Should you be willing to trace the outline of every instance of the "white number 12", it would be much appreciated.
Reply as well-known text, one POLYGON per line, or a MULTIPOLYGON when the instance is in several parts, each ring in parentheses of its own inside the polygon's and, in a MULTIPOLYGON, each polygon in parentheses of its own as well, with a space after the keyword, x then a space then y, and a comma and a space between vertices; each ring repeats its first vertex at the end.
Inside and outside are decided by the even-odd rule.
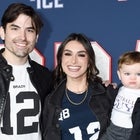
MULTIPOLYGON (((94 122, 90 123, 87 127, 87 133, 89 134, 93 134, 90 138, 89 140, 97 140, 99 133, 99 131, 95 133, 95 129, 100 129, 100 127, 99 122, 94 122)), ((82 135, 81 130, 79 126, 69 129, 70 133, 73 134, 74 134, 74 139, 77 140, 82 140, 82 135)))

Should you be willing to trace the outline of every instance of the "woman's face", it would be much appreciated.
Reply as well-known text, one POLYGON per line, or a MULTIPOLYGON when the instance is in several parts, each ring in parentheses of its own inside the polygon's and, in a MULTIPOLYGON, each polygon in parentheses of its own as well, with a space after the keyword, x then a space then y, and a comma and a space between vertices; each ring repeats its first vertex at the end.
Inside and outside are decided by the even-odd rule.
POLYGON ((62 55, 62 68, 65 73, 67 76, 67 78, 76 78, 74 79, 81 78, 85 78, 86 76, 86 74, 88 66, 88 57, 87 53, 85 49, 81 43, 75 40, 68 42, 65 47, 62 55))

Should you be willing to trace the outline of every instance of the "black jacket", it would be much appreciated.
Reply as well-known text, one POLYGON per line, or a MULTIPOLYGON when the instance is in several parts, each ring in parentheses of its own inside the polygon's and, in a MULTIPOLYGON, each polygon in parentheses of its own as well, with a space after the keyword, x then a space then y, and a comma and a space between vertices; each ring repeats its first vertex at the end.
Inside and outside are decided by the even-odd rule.
MULTIPOLYGON (((46 68, 42 66, 34 61, 32 61, 29 57, 29 62, 31 66, 30 68, 27 68, 27 70, 29 74, 30 79, 34 87, 35 87, 39 94, 41 102, 42 107, 43 107, 44 99, 46 95, 50 92, 50 87, 49 85, 51 77, 51 72, 46 68)), ((1 50, 0 51, 0 123, 4 112, 7 99, 8 95, 9 85, 10 85, 10 81, 14 80, 14 78, 12 74, 12 68, 11 66, 7 64, 7 62, 2 55, 2 52, 5 50, 3 49, 1 50)))
POLYGON ((138 98, 135 104, 135 106, 133 111, 132 118, 133 127, 131 135, 129 139, 130 140, 140 140, 140 98, 138 98))
MULTIPOLYGON (((66 82, 65 80, 60 83, 60 84, 46 99, 44 104, 45 106, 43 112, 43 123, 44 127, 43 139, 46 140, 61 140, 61 132, 58 120, 60 112, 61 112, 61 101, 65 92, 66 84, 65 86, 66 82)), ((105 131, 108 126, 110 122, 110 118, 111 112, 116 94, 111 92, 113 87, 111 86, 107 87, 109 88, 104 87, 101 83, 94 82, 89 84, 93 90, 92 91, 92 95, 89 104, 91 108, 97 117, 98 120, 100 124, 100 130, 99 139, 105 131)))

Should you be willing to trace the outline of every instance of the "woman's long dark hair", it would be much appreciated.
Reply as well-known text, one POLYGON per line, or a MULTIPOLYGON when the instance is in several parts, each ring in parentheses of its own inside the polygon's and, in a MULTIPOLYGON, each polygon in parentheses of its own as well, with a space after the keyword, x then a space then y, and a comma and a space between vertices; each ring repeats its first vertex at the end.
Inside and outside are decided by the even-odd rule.
POLYGON ((99 73, 98 67, 97 69, 95 62, 96 64, 95 59, 95 54, 91 44, 88 38, 83 34, 82 34, 73 33, 69 35, 62 43, 59 47, 57 54, 57 65, 55 69, 54 70, 54 76, 55 86, 59 84, 65 77, 66 79, 66 75, 63 71, 62 66, 62 57, 64 49, 67 43, 71 41, 75 40, 81 43, 87 52, 89 64, 89 66, 87 70, 87 80, 93 81, 97 80, 101 82, 101 78, 97 76, 99 73))

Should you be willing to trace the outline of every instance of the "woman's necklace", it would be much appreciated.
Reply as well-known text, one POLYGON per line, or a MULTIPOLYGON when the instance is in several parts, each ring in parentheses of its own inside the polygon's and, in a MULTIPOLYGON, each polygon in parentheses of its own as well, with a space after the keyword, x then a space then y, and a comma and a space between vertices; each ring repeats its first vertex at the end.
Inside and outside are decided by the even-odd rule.
POLYGON ((88 92, 88 91, 87 89, 84 97, 81 101, 77 103, 72 101, 68 95, 67 91, 67 87, 65 90, 65 92, 66 96, 69 102, 74 105, 81 105, 85 100, 87 96, 88 92))

